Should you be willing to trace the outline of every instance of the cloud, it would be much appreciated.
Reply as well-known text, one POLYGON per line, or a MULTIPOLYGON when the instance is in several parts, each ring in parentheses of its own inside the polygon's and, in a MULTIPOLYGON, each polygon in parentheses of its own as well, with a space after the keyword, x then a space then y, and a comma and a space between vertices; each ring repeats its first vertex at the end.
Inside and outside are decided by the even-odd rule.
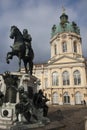
MULTIPOLYGON (((18 64, 18 61, 16 57, 12 60, 10 65, 9 65, 7 65, 5 61, 6 53, 9 51, 11 51, 10 46, 13 42, 13 40, 9 38, 10 30, 10 26, 15 25, 22 31, 25 28, 27 28, 32 37, 32 44, 34 51, 35 55, 34 62, 43 62, 47 61, 50 57, 50 43, 49 45, 50 40, 51 28, 53 24, 58 24, 59 22, 59 18, 61 14, 61 10, 62 4, 56 0, 43 0, 45 1, 37 0, 38 1, 32 0, 0 0, 0 42, 0 65, 0 73, 5 70, 10 69, 10 66, 13 71, 17 69, 18 67, 17 62, 18 64)), ((79 5, 78 7, 77 3, 79 2, 72 2, 72 4, 71 6, 69 0, 66 0, 66 13, 67 13, 69 17, 69 21, 76 21, 78 25, 79 22, 79 24, 81 29, 81 33, 84 38, 83 37, 84 44, 82 45, 85 46, 87 40, 86 35, 86 30, 84 26, 85 25, 87 25, 87 22, 83 20, 87 20, 87 18, 86 14, 81 16, 80 15, 82 10, 83 13, 86 9, 86 1, 85 4, 80 0, 79 5), (74 6, 77 7, 78 10, 75 9, 74 6), (83 4, 84 7, 82 7, 81 6, 83 4), (80 11, 80 6, 81 8, 81 10, 80 11), (82 20, 77 20, 80 19, 82 20)), ((83 47, 83 53, 85 48, 83 47)), ((86 54, 86 49, 85 51, 85 56, 86 54)))

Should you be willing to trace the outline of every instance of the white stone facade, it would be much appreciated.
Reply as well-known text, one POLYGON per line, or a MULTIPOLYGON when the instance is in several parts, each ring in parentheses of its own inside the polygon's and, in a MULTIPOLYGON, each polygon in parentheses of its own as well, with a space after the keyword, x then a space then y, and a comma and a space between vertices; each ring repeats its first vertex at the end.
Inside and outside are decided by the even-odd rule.
POLYGON ((81 37, 80 35, 73 32, 62 32, 62 33, 54 35, 50 40, 51 53, 51 57, 48 61, 47 63, 41 64, 36 64, 35 63, 33 72, 35 76, 39 78, 41 81, 41 83, 40 88, 43 89, 45 95, 50 99, 49 103, 53 104, 57 104, 61 105, 65 104, 69 104, 73 105, 77 104, 81 104, 84 99, 87 103, 87 82, 86 65, 86 61, 82 54, 82 42, 81 37))

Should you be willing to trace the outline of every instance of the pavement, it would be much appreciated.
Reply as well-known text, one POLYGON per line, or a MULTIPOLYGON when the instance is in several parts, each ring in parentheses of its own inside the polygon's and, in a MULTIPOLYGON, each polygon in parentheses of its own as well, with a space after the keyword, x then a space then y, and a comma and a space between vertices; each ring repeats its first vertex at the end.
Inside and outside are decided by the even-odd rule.
POLYGON ((54 106, 49 106, 49 111, 48 116, 51 122, 47 125, 41 128, 35 129, 32 130, 85 130, 85 116, 87 116, 87 106, 81 105, 72 106, 70 105, 58 106, 60 105, 56 105, 54 106))

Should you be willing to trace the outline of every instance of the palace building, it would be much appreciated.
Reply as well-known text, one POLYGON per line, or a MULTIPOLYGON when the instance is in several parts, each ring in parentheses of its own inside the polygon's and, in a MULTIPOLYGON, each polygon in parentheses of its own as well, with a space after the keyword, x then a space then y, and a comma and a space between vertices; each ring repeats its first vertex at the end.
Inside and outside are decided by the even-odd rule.
POLYGON ((80 32, 80 30, 78 26, 75 22, 69 22, 68 17, 64 11, 60 17, 60 23, 57 25, 53 25, 52 30, 50 42, 51 52, 51 57, 47 63, 41 64, 35 64, 34 67, 33 71, 33 75, 39 78, 41 82, 40 89, 42 89, 43 90, 45 95, 50 99, 49 103, 52 104, 57 104, 61 105, 66 104, 74 105, 77 104, 81 104, 84 99, 87 103, 87 78, 86 65, 86 61, 82 54, 82 42, 80 32))

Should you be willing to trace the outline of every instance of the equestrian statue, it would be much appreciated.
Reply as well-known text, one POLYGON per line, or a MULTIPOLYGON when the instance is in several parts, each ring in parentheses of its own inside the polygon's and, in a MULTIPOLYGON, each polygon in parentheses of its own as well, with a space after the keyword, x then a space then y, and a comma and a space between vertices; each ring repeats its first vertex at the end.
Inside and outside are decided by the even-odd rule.
POLYGON ((10 61, 8 60, 13 58, 13 56, 17 56, 19 60, 19 71, 21 71, 21 61, 22 59, 24 64, 25 70, 26 74, 27 73, 29 72, 32 76, 33 64, 34 54, 31 44, 32 39, 30 34, 28 34, 28 30, 26 29, 23 30, 23 35, 21 32, 17 27, 18 26, 11 26, 10 33, 10 38, 13 39, 14 39, 14 41, 13 46, 9 46, 11 47, 12 51, 7 53, 6 61, 9 65, 10 61), (27 68, 27 64, 29 64, 29 69, 27 68))

